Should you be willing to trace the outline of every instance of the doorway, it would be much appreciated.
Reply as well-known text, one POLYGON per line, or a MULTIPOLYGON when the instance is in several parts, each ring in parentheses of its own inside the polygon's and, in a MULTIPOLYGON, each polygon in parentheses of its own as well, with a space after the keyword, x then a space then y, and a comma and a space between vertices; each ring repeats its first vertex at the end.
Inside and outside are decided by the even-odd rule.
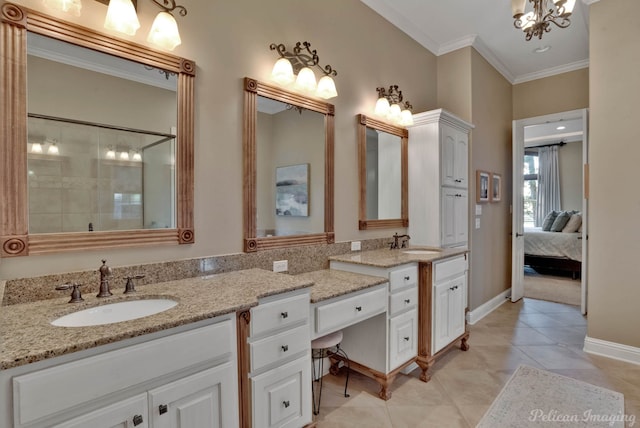
POLYGON ((580 304, 582 313, 586 314, 587 297, 588 177, 588 157, 587 110, 583 109, 513 121, 513 174, 512 281, 511 300, 516 301, 525 296, 525 283, 529 297, 560 301, 570 300, 572 304, 580 304), (544 221, 554 213, 562 213, 562 221, 554 222, 552 230, 544 221), (554 165, 555 174, 549 175, 547 165, 554 165), (551 193, 554 197, 544 198, 551 193), (544 166, 539 170, 541 160, 544 166), (566 226, 559 224, 566 220, 566 226))

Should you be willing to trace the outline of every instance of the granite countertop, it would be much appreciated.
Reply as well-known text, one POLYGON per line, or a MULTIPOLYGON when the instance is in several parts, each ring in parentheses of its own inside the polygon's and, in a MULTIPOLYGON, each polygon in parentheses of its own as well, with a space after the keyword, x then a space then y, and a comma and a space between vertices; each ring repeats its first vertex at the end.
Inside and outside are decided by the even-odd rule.
POLYGON ((447 248, 421 247, 408 247, 410 248, 396 249, 392 250, 388 249, 381 249, 347 254, 328 257, 330 261, 335 261, 373 266, 375 267, 390 268, 404 264, 419 262, 431 262, 461 254, 467 253, 469 249, 463 248, 447 248), (425 254, 408 253, 408 251, 421 251, 419 250, 433 251, 433 253, 425 254))
POLYGON ((311 289, 311 303, 315 303, 378 285, 387 282, 388 278, 360 274, 343 271, 326 269, 296 275, 298 277, 315 283, 311 289))
POLYGON ((123 289, 114 288, 112 297, 97 299, 93 293, 84 296, 84 303, 68 304, 70 296, 0 307, 0 370, 7 369, 82 350, 226 314, 244 310, 257 305, 259 298, 312 286, 314 281, 307 277, 275 273, 260 269, 250 269, 233 272, 146 285, 136 287, 137 294, 124 296, 123 289), (95 306, 127 300, 153 298, 168 298, 178 301, 178 305, 161 313, 133 320, 104 325, 84 327, 53 327, 50 322, 62 315, 95 306))

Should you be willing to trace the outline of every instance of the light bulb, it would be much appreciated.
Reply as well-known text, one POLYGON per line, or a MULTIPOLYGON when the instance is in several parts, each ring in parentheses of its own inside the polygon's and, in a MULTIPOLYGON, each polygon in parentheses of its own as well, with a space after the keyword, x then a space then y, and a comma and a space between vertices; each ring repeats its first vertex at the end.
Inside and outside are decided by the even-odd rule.
POLYGON ((311 69, 307 67, 305 67, 300 70, 296 79, 295 86, 300 89, 310 92, 314 92, 317 86, 316 79, 315 75, 311 69))
POLYGON ((57 143, 51 143, 51 144, 48 149, 48 151, 47 153, 51 155, 57 155, 59 154, 59 150, 57 145, 55 144, 57 143))
POLYGON ((115 159, 116 155, 114 150, 113 148, 109 148, 106 154, 106 158, 109 159, 115 159))
POLYGON ((123 160, 129 160, 129 153, 126 151, 122 151, 120 154, 120 159, 123 160))
POLYGON ((382 97, 377 100, 375 108, 374 113, 379 116, 385 116, 388 114, 390 107, 389 101, 384 97, 382 97))
POLYGON ((135 161, 141 161, 142 159, 141 154, 137 151, 135 151, 132 158, 135 161))
POLYGON ((316 94, 320 97, 324 99, 328 99, 338 96, 334 81, 329 75, 325 75, 318 82, 316 94))
POLYGON ((32 143, 31 153, 41 153, 43 152, 42 147, 43 146, 39 143, 32 143))
POLYGON ((387 117, 388 120, 392 122, 396 122, 400 120, 401 114, 401 109, 399 105, 394 103, 390 107, 387 117))
POLYGON ((174 17, 167 12, 159 12, 153 23, 147 39, 148 42, 171 51, 177 46, 181 44, 181 40, 178 29, 177 23, 174 17))
POLYGON ((280 58, 274 65, 271 76, 274 81, 282 85, 287 85, 293 83, 295 79, 292 66, 289 60, 285 58, 280 58))
POLYGON ((131 0, 110 0, 107 13, 104 24, 105 28, 130 35, 135 35, 136 31, 140 28, 140 24, 135 9, 131 0))
POLYGON ((414 124, 411 111, 407 109, 401 111, 400 121, 400 125, 405 126, 409 126, 414 124))
POLYGON ((80 12, 82 7, 81 0, 43 0, 42 3, 47 7, 54 9, 77 16, 80 16, 80 12))

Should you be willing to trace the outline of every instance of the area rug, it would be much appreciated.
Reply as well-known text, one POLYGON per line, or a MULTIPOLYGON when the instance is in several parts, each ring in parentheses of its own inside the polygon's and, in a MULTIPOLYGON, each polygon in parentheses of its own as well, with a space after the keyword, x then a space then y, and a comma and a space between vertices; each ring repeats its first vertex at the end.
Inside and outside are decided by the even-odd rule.
POLYGON ((570 278, 540 274, 529 267, 525 267, 524 278, 524 297, 561 303, 572 305, 581 305, 581 284, 580 280, 574 280, 570 278))
POLYGON ((624 398, 623 394, 564 376, 525 365, 520 365, 503 388, 477 426, 478 428, 529 427, 624 427, 626 418, 624 414, 624 398))

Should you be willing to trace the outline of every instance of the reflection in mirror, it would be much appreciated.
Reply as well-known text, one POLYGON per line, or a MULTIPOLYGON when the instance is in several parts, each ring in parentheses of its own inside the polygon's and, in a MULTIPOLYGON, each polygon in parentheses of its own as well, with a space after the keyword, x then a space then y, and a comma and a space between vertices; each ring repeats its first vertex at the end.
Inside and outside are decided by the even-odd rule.
POLYGON ((407 133, 406 129, 390 125, 359 114, 359 164, 360 186, 360 229, 403 227, 408 227, 407 172, 407 133))
POLYGON ((325 142, 324 127, 324 115, 314 111, 264 97, 258 96, 257 107, 258 111, 256 132, 257 214, 257 237, 297 235, 315 233, 322 233, 324 229, 324 146, 325 142))
POLYGON ((193 96, 195 65, 192 61, 119 39, 7 2, 2 4, 3 49, 0 56, 1 91, 12 108, 0 109, 0 205, 0 256, 5 257, 113 247, 193 243, 193 96))
POLYGON ((334 111, 333 105, 245 77, 244 144, 244 251, 249 252, 268 249, 333 242, 333 175, 334 111))

